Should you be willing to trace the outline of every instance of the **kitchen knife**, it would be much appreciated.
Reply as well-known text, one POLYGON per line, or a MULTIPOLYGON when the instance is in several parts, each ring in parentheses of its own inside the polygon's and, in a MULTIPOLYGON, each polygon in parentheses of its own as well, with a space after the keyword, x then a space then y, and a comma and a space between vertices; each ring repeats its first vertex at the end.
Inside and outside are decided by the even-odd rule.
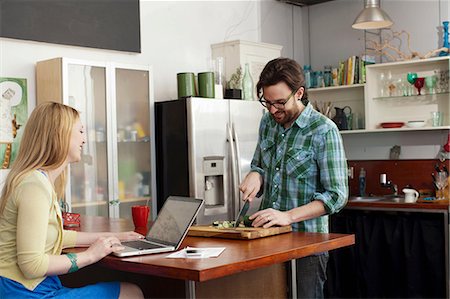
POLYGON ((248 200, 246 200, 245 203, 239 212, 235 220, 234 228, 238 227, 239 223, 243 220, 243 218, 246 214, 248 210, 250 205, 250 201, 248 200))

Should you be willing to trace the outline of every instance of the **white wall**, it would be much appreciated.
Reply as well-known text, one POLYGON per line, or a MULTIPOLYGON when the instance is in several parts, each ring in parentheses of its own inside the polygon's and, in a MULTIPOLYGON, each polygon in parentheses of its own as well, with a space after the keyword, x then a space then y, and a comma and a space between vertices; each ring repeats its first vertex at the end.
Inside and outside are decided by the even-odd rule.
POLYGON ((189 71, 196 72, 208 70, 208 59, 211 55, 210 45, 222 41, 239 39, 259 42, 261 29, 259 25, 260 1, 155 1, 141 0, 141 33, 142 53, 139 54, 52 44, 46 43, 0 38, 0 76, 26 78, 28 85, 28 96, 30 111, 35 105, 35 62, 61 56, 72 58, 100 61, 110 61, 133 64, 152 65, 154 74, 155 100, 162 100, 177 98, 176 73, 189 71))
MULTIPOLYGON (((323 69, 323 65, 337 65, 339 60, 345 59, 351 55, 361 55, 364 51, 364 31, 352 29, 351 25, 356 17, 363 8, 364 0, 336 0, 309 7, 311 63, 313 69, 323 69)), ((381 0, 381 7, 391 18, 395 24, 391 27, 395 31, 406 31, 411 35, 410 45, 412 50, 423 54, 442 46, 442 36, 441 31, 442 21, 449 20, 449 0, 381 0)))
POLYGON ((264 42, 283 45, 282 56, 294 59, 301 64, 309 64, 309 36, 308 13, 308 7, 302 7, 277 1, 261 1, 261 41, 264 42))

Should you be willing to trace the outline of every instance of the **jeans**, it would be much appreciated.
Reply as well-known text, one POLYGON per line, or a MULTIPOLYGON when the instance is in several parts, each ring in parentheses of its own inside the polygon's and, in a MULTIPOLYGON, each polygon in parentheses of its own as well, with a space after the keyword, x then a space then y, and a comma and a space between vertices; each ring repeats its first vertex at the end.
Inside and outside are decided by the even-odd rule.
POLYGON ((297 298, 324 298, 323 287, 327 277, 326 276, 327 265, 329 257, 328 252, 319 255, 315 255, 302 258, 296 260, 297 288, 297 298))

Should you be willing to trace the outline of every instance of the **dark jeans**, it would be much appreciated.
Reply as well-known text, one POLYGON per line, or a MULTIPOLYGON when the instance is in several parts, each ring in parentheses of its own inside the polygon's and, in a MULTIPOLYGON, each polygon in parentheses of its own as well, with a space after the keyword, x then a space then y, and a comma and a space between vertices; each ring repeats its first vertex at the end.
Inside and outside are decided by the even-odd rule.
POLYGON ((310 256, 296 260, 297 286, 297 298, 324 298, 323 287, 327 277, 326 276, 327 265, 329 257, 328 252, 322 254, 310 256))

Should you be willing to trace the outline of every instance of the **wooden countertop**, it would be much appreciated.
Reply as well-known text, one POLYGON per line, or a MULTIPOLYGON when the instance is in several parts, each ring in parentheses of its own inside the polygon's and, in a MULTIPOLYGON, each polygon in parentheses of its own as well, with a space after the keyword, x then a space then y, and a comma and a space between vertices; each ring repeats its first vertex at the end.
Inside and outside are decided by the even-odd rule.
POLYGON ((348 202, 345 208, 348 209, 382 209, 405 210, 418 210, 416 211, 424 210, 428 211, 435 210, 447 210, 448 212, 449 206, 449 201, 444 200, 437 202, 427 202, 405 203, 401 203, 382 201, 372 202, 368 202, 348 201, 348 202))
MULTIPOLYGON (((219 257, 206 259, 169 259, 164 257, 170 253, 165 253, 123 258, 109 256, 100 261, 100 265, 113 269, 130 272, 186 280, 191 280, 200 282, 222 277, 237 273, 271 265, 351 245, 355 243, 355 235, 339 234, 305 233, 295 232, 253 240, 231 240, 215 238, 187 237, 180 248, 188 246, 195 247, 227 247, 219 257)), ((80 231, 124 231, 134 229, 131 220, 123 219, 110 219, 102 217, 88 216, 82 216, 80 231)))

